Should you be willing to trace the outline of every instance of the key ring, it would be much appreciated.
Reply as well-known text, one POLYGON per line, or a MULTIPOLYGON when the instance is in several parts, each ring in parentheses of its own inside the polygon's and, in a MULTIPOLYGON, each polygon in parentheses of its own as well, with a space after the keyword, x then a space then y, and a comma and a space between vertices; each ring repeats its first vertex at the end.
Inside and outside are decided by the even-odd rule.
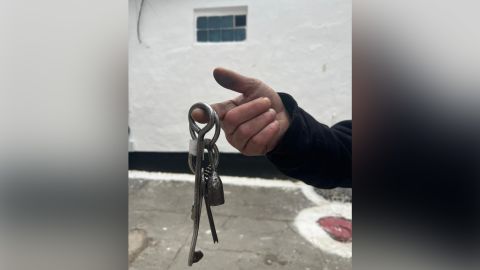
POLYGON ((219 151, 217 146, 215 145, 217 144, 213 144, 213 147, 210 147, 209 140, 210 142, 210 139, 206 139, 205 142, 208 153, 210 164, 212 164, 213 169, 216 170, 218 166, 219 162, 219 151), (208 148, 207 146, 208 144, 208 148))
POLYGON ((188 114, 189 124, 189 130, 192 138, 189 149, 188 162, 190 168, 195 175, 194 200, 192 207, 191 217, 193 221, 193 231, 188 260, 188 265, 191 266, 203 257, 203 253, 199 250, 195 250, 199 231, 202 205, 202 201, 205 200, 205 206, 207 211, 208 219, 214 243, 218 242, 218 238, 216 231, 212 213, 210 206, 216 206, 224 203, 223 189, 220 178, 216 172, 219 161, 219 151, 215 143, 219 137, 220 131, 220 122, 217 113, 208 105, 204 103, 196 103, 190 109, 188 114), (196 109, 201 109, 206 112, 209 120, 203 128, 199 127, 192 117, 192 112, 196 109), (206 133, 210 131, 215 126, 215 130, 212 139, 205 138, 206 133), (208 153, 209 165, 203 163, 205 149, 208 153), (205 195, 208 191, 212 191, 211 195, 205 195))
POLYGON ((216 142, 220 134, 220 121, 218 115, 208 104, 201 102, 195 104, 190 108, 188 116, 189 120, 191 138, 194 140, 197 140, 197 133, 198 135, 198 140, 203 139, 205 134, 215 125, 215 131, 213 136, 209 144, 210 147, 216 142), (204 128, 200 128, 195 121, 192 116, 192 111, 198 108, 203 110, 207 113, 209 120, 204 128))
MULTIPOLYGON (((193 105, 190 109, 188 115, 190 131, 191 136, 194 141, 198 140, 198 146, 202 146, 202 148, 207 148, 210 154, 210 149, 217 153, 216 155, 217 157, 214 163, 218 165, 218 149, 215 144, 220 134, 220 129, 219 118, 217 114, 207 103, 200 102, 193 105), (195 121, 192 116, 192 112, 197 108, 202 109, 208 114, 209 120, 204 128, 200 128, 195 121), (208 133, 213 127, 215 125, 215 131, 213 137, 210 139, 204 139, 206 133, 208 133)), ((195 174, 195 168, 193 160, 193 156, 191 152, 188 157, 188 162, 190 170, 195 174)), ((209 156, 211 160, 213 160, 210 155, 209 156)))
POLYGON ((212 108, 207 104, 202 102, 198 102, 200 103, 195 103, 190 109, 188 115, 189 122, 190 128, 190 133, 193 140, 197 140, 197 136, 196 133, 198 133, 198 140, 203 140, 205 134, 216 124, 216 120, 214 115, 216 115, 216 114, 212 108), (192 116, 192 114, 193 110, 198 109, 196 108, 201 109, 206 112, 209 119, 205 127, 201 128, 198 126, 192 116))
MULTIPOLYGON (((205 198, 204 195, 205 189, 204 169, 202 164, 205 147, 209 152, 216 147, 215 142, 218 138, 220 132, 219 119, 215 111, 208 105, 204 103, 195 103, 190 109, 188 114, 189 124, 189 128, 192 139, 190 142, 190 146, 188 158, 188 163, 190 168, 195 175, 194 202, 192 208, 192 217, 194 224, 192 239, 189 255, 188 264, 190 266, 194 263, 199 261, 203 257, 203 253, 200 251, 195 251, 196 244, 199 230, 202 202, 205 198), (207 114, 209 120, 205 126, 201 128, 197 125, 192 116, 192 111, 198 108, 198 109, 203 109, 207 114), (212 139, 206 139, 204 138, 207 132, 213 128, 215 125, 215 131, 212 139), (195 167, 194 164, 194 155, 195 157, 195 167)), ((218 240, 216 236, 215 228, 213 222, 213 218, 209 206, 206 204, 209 221, 212 231, 212 235, 214 238, 214 242, 218 240)))

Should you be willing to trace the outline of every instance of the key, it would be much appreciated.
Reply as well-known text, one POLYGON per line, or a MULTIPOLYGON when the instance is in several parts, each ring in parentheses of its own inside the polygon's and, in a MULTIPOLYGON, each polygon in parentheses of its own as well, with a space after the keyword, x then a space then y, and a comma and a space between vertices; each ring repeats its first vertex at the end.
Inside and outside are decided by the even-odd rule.
POLYGON ((190 126, 190 132, 192 139, 190 142, 188 162, 189 167, 195 175, 194 198, 194 202, 191 209, 191 217, 193 221, 193 231, 188 260, 189 267, 194 263, 198 262, 204 255, 201 251, 195 250, 199 229, 202 205, 202 201, 205 201, 206 208, 211 231, 214 243, 218 242, 211 206, 216 206, 224 203, 223 187, 220 178, 216 172, 216 169, 218 165, 219 153, 215 143, 220 133, 220 122, 217 114, 210 106, 204 103, 196 103, 190 109, 188 114, 190 126), (197 125, 191 116, 192 111, 197 108, 203 109, 209 117, 209 121, 202 129, 197 125), (205 134, 215 126, 213 138, 209 139, 205 138, 205 134), (205 148, 208 152, 208 164, 204 158, 204 152, 205 148))
POLYGON ((204 177, 205 181, 204 186, 205 191, 204 193, 204 197, 210 228, 214 244, 218 242, 218 237, 216 231, 212 212, 210 207, 211 205, 208 199, 210 196, 209 184, 211 181, 212 176, 212 172, 211 165, 208 165, 204 170, 204 177))

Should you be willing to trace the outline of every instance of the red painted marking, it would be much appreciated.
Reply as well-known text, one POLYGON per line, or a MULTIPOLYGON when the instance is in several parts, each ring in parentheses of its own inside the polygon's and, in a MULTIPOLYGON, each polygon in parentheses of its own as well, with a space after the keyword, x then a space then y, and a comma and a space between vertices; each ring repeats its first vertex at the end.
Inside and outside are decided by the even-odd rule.
POLYGON ((317 220, 318 225, 323 229, 334 239, 340 242, 352 242, 352 221, 342 217, 327 216, 329 217, 323 217, 317 220))

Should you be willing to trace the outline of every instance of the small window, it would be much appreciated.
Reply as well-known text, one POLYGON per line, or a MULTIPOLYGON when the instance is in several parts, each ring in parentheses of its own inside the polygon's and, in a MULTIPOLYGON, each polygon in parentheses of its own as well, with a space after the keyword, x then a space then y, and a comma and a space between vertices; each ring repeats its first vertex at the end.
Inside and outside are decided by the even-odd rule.
POLYGON ((246 15, 227 15, 225 16, 198 16, 196 19, 196 34, 197 42, 235 42, 244 41, 246 38, 246 30, 247 20, 246 15))

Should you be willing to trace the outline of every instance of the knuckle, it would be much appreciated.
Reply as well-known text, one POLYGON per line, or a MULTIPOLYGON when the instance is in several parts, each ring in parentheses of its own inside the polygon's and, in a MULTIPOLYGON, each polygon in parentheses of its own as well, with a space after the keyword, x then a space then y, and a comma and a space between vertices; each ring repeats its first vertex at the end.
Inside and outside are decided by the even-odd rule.
POLYGON ((260 86, 262 83, 262 81, 258 79, 254 78, 252 78, 250 82, 250 87, 255 88, 261 87, 260 86))
POLYGON ((239 137, 243 137, 241 138, 247 137, 249 136, 251 132, 251 128, 248 125, 244 124, 240 126, 239 126, 237 130, 239 137))
POLYGON ((236 122, 238 118, 237 113, 234 112, 236 111, 229 111, 225 114, 224 121, 225 123, 230 125, 235 123, 236 122))
POLYGON ((240 151, 242 151, 242 146, 236 139, 234 135, 227 135, 226 138, 227 140, 230 144, 231 145, 235 148, 240 151))
POLYGON ((261 147, 264 143, 262 138, 259 136, 253 136, 255 137, 251 138, 250 143, 257 148, 257 147, 261 147))
POLYGON ((246 83, 244 88, 248 90, 254 90, 260 87, 262 83, 260 80, 254 78, 250 78, 246 83))
POLYGON ((259 99, 252 101, 248 104, 248 110, 255 114, 260 115, 267 112, 271 105, 269 102, 265 102, 262 98, 259 98, 259 99))

